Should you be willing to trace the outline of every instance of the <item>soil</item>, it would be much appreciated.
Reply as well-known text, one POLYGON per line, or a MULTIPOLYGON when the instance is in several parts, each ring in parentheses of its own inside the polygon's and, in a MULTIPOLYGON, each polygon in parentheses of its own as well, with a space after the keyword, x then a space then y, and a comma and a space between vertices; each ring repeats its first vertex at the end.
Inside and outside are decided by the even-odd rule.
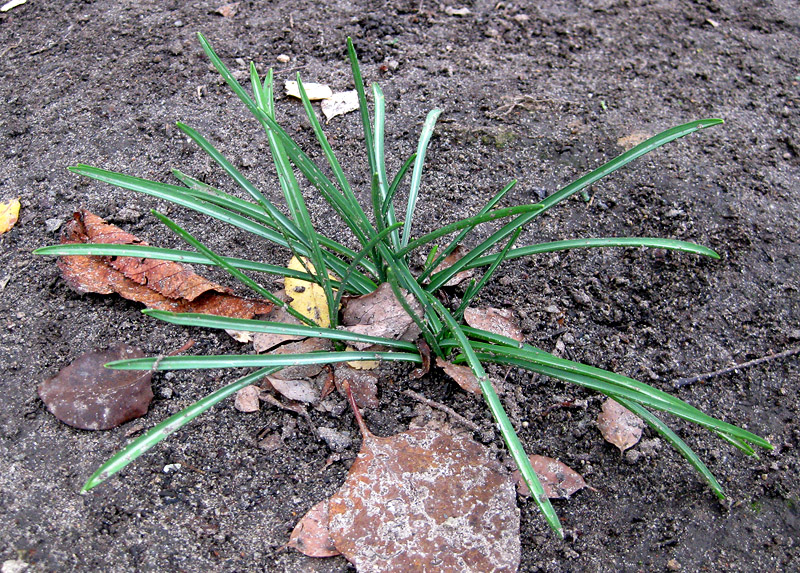
MULTIPOLYGON (((37 386, 84 352, 124 341, 153 356, 195 340, 191 353, 247 352, 222 333, 166 325, 140 315, 140 305, 113 296, 79 295, 65 286, 53 259, 33 256, 32 249, 58 241, 58 225, 85 207, 156 245, 181 246, 147 211, 155 207, 170 214, 220 252, 284 263, 287 255, 178 208, 74 176, 65 169, 80 162, 169 182, 171 166, 232 191, 233 185, 174 126, 180 119, 199 129, 276 202, 281 197, 262 132, 211 68, 195 37, 201 31, 242 78, 251 58, 263 73, 273 65, 280 83, 296 74, 343 91, 352 87, 345 51, 345 36, 353 36, 367 81, 379 80, 387 97, 387 155, 392 173, 413 150, 427 110, 444 109, 428 156, 416 232, 471 214, 513 177, 520 182, 503 204, 533 202, 621 152, 632 139, 701 117, 722 117, 727 123, 679 140, 592 186, 588 203, 576 197, 550 213, 522 235, 519 244, 564 238, 636 235, 690 240, 719 250, 721 260, 642 249, 589 250, 540 256, 507 264, 479 302, 518 312, 528 341, 564 356, 639 378, 723 419, 767 437, 776 449, 751 459, 698 427, 670 420, 721 481, 730 498, 721 504, 679 455, 645 431, 645 443, 622 455, 600 437, 595 422, 602 400, 589 391, 518 372, 492 371, 506 385, 505 403, 528 451, 555 457, 579 471, 593 488, 554 503, 568 533, 566 541, 555 539, 530 501, 522 500, 522 571, 786 571, 799 569, 800 362, 795 354, 675 390, 673 380, 780 352, 800 344, 800 218, 800 12, 793 1, 599 0, 534 3, 479 0, 438 4, 427 0, 384 2, 241 1, 233 17, 214 13, 220 2, 29 1, 0 15, 0 147, 4 156, 0 196, 22 198, 21 220, 0 238, 2 407, 0 411, 0 559, 25 561, 35 571, 346 571, 344 558, 314 560, 282 547, 299 516, 340 486, 360 443, 352 416, 311 411, 313 423, 351 434, 352 444, 338 455, 317 439, 303 417, 268 406, 246 415, 225 401, 89 495, 77 494, 85 479, 138 428, 149 427, 236 377, 224 371, 161 373, 153 376, 155 398, 146 417, 105 433, 75 430, 57 421, 38 399, 37 386)), ((413 382, 403 368, 385 369, 378 408, 365 412, 370 429, 381 436, 403 431, 424 409, 401 391, 410 387, 487 428, 481 439, 508 461, 483 403, 437 373, 413 382)), ((357 113, 333 119, 325 129, 363 198, 369 190, 357 113)), ((299 103, 280 97, 278 118, 314 157, 321 157, 299 103)), ((309 194, 320 227, 337 237, 329 211, 309 194)))

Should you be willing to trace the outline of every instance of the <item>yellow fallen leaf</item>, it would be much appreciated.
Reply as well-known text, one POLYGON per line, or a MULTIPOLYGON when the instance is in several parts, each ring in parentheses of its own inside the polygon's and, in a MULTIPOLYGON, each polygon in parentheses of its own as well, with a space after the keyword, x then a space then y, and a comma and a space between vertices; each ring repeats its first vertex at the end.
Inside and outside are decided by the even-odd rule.
MULTIPOLYGON (((330 327, 329 307, 325 295, 324 289, 315 283, 290 277, 285 277, 284 282, 286 295, 291 299, 289 305, 297 311, 314 321, 318 326, 326 328, 330 327)), ((292 257, 287 267, 291 270, 306 272, 306 267, 296 257, 292 257)), ((310 269, 313 270, 310 264, 306 261, 310 269)))
MULTIPOLYGON (((371 370, 376 369, 379 365, 379 361, 366 360, 362 361, 357 361, 347 362, 346 364, 352 368, 358 370, 371 370)), ((345 351, 352 352, 358 351, 357 349, 351 346, 347 346, 345 351)))
POLYGON ((18 198, 4 203, 0 203, 0 234, 4 233, 10 230, 15 224, 17 222, 21 204, 18 198))

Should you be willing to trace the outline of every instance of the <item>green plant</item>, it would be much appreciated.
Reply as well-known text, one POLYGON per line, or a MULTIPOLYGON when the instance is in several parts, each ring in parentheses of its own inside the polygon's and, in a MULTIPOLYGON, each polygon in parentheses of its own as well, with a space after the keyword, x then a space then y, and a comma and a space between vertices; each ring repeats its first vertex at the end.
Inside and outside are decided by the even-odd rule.
POLYGON ((283 247, 304 262, 305 271, 292 271, 266 263, 220 256, 162 214, 153 211, 155 216, 194 248, 196 252, 130 245, 79 244, 44 247, 37 254, 133 256, 219 266, 275 305, 286 305, 243 272, 252 271, 292 276, 319 284, 328 300, 330 327, 324 329, 290 308, 286 309, 305 324, 297 325, 196 314, 181 314, 152 310, 143 313, 173 324, 321 337, 334 340, 339 346, 335 352, 286 355, 187 356, 126 360, 108 364, 109 368, 169 370, 196 368, 258 367, 255 371, 217 391, 157 425, 105 462, 88 480, 82 491, 95 487, 176 430, 232 393, 289 364, 318 363, 380 359, 422 363, 417 345, 405 341, 355 334, 337 329, 339 303, 343 294, 361 295, 374 291, 380 283, 388 283, 401 303, 403 291, 411 293, 422 308, 421 315, 406 307, 434 355, 468 364, 477 377, 490 410, 515 461, 550 526, 561 536, 561 525, 484 370, 485 362, 509 365, 593 389, 616 400, 635 413, 678 450, 703 477, 717 496, 725 497, 721 486, 696 454, 652 411, 663 411, 698 424, 750 455, 756 455, 751 444, 771 450, 768 440, 710 416, 668 394, 631 378, 560 358, 532 346, 460 323, 463 312, 504 260, 567 249, 605 247, 655 247, 720 258, 712 249, 678 240, 647 238, 588 238, 514 247, 523 228, 550 208, 630 162, 671 141, 722 121, 709 118, 674 127, 644 142, 570 184, 538 203, 500 208, 496 206, 514 186, 513 180, 487 202, 479 213, 412 239, 412 228, 426 151, 440 110, 432 110, 424 123, 417 150, 391 180, 387 177, 384 155, 384 97, 377 83, 372 85, 373 111, 371 116, 355 50, 348 39, 348 52, 358 97, 371 182, 371 216, 359 203, 338 162, 298 78, 303 105, 333 175, 331 181, 275 121, 272 71, 263 82, 251 63, 252 98, 238 83, 202 36, 198 36, 204 50, 224 79, 264 128, 290 216, 285 216, 196 130, 179 123, 178 128, 195 142, 250 196, 249 202, 208 186, 176 170, 172 172, 185 186, 166 184, 83 165, 70 168, 75 173, 172 202, 234 226, 283 247), (293 169, 298 169, 329 203, 359 243, 357 252, 315 231, 293 169), (488 267, 482 278, 469 284, 459 308, 448 309, 435 293, 461 270, 488 267), (500 219, 504 224, 449 268, 435 270, 475 227, 500 219), (403 222, 397 220, 394 197, 407 172, 412 172, 403 222), (433 244, 423 271, 414 277, 408 259, 414 250, 433 244), (346 342, 378 343, 389 350, 381 352, 341 350, 346 342))

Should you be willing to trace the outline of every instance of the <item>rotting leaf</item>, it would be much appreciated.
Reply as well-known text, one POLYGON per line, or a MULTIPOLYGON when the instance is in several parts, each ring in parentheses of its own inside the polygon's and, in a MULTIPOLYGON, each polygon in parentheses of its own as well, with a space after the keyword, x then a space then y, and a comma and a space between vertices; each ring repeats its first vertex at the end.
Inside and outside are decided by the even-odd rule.
POLYGON ((337 389, 344 395, 343 382, 348 383, 353 394, 356 403, 359 407, 375 409, 379 406, 379 401, 377 395, 377 390, 378 376, 371 372, 364 370, 355 369, 343 364, 336 364, 334 372, 335 380, 337 389))
POLYGON ((519 511, 516 505, 513 481, 486 447, 463 435, 456 436, 441 428, 417 428, 389 437, 376 437, 368 431, 353 401, 352 393, 347 394, 363 436, 361 449, 343 485, 329 500, 328 530, 334 546, 362 573, 421 571, 516 572, 520 562, 519 511))
POLYGON ((334 93, 330 98, 322 99, 321 106, 322 111, 328 122, 334 117, 348 113, 359 109, 358 93, 355 89, 351 91, 334 93))
MULTIPOLYGON (((329 308, 324 289, 319 284, 286 276, 284 282, 286 295, 289 299, 289 305, 294 309, 315 322, 318 326, 326 328, 330 326, 329 308)), ((300 260, 293 256, 287 266, 288 269, 306 272, 306 267, 300 260)))
MULTIPOLYGON (((358 360, 354 361, 349 361, 344 364, 355 370, 373 370, 379 368, 380 362, 376 360, 358 360)), ((347 352, 353 352, 358 350, 352 346, 349 345, 345 347, 347 352)))
POLYGON ((482 309, 477 309, 470 307, 464 310, 464 319, 469 326, 513 339, 520 342, 523 340, 523 335, 518 322, 510 310, 487 307, 482 309))
MULTIPOLYGON (((452 266, 465 255, 469 250, 462 245, 459 245, 434 269, 433 274, 440 272, 452 266)), ((475 273, 474 269, 468 269, 457 273, 442 286, 449 287, 456 286, 473 277, 475 273)))
POLYGON ((93 351, 85 353, 63 369, 54 377, 39 385, 38 393, 50 412, 59 420, 73 427, 86 430, 104 430, 113 428, 145 414, 153 397, 150 371, 128 371, 107 369, 103 365, 111 361, 144 357, 144 353, 139 349, 120 343, 102 351, 93 351))
POLYGON ((329 516, 329 500, 325 499, 312 507, 294 528, 287 546, 295 549, 310 557, 329 557, 341 554, 335 547, 328 528, 329 516))
MULTIPOLYGON (((333 349, 333 344, 330 340, 318 338, 307 338, 299 341, 287 343, 273 350, 270 354, 283 355, 302 354, 316 352, 325 352, 333 349)), ((271 376, 283 379, 312 378, 318 375, 325 366, 322 364, 302 364, 300 365, 288 366, 280 370, 271 376)))
MULTIPOLYGON (((342 323, 348 331, 361 334, 365 334, 388 338, 400 338, 404 340, 415 340, 421 332, 395 296, 389 283, 382 283, 376 290, 371 293, 358 297, 348 297, 342 313, 342 323)), ((415 313, 422 314, 422 309, 417 300, 410 294, 403 293, 406 302, 415 313)), ((352 342, 353 346, 360 350, 370 347, 369 343, 352 342)))
POLYGON ((417 428, 386 438, 366 434, 360 451, 341 489, 329 499, 329 531, 335 546, 361 573, 423 571, 516 571, 520 561, 519 511, 516 506, 513 482, 485 447, 464 436, 455 437, 437 430, 417 428))
MULTIPOLYGON (((266 301, 244 299, 235 295, 227 288, 209 281, 193 272, 189 266, 174 262, 135 257, 78 256, 59 256, 58 263, 63 277, 70 287, 80 293, 118 294, 124 298, 140 302, 151 308, 176 312, 191 312, 227 316, 237 318, 251 318, 258 314, 267 314, 274 306, 266 301)), ((96 216, 88 211, 79 211, 65 227, 61 243, 102 243, 148 245, 147 243, 96 216)))
POLYGON ((8 231, 15 225, 18 220, 19 213, 21 206, 19 199, 17 198, 0 204, 0 235, 8 231))
POLYGON ((598 416, 597 421, 598 427, 605 440, 618 447, 621 453, 632 447, 640 440, 644 423, 640 418, 609 397, 602 405, 602 411, 598 416))
POLYGON ((420 356, 422 359, 422 364, 420 367, 416 368, 409 373, 409 377, 412 379, 419 379, 425 376, 430 371, 432 354, 430 347, 422 338, 417 341, 417 346, 420 356))
POLYGON ((284 397, 294 401, 314 404, 320 400, 320 393, 311 381, 306 379, 291 379, 289 380, 268 376, 267 379, 273 388, 284 397))
MULTIPOLYGON (((548 498, 553 499, 567 498, 579 490, 588 487, 582 476, 561 462, 552 458, 538 455, 529 455, 531 465, 540 481, 548 498)), ((528 486, 517 469, 512 474, 516 480, 518 493, 526 497, 531 496, 528 486)))
MULTIPOLYGON (((331 89, 327 84, 314 83, 308 82, 310 83, 303 82, 304 89, 309 100, 325 100, 330 98, 334 95, 331 89)), ((286 81, 285 84, 286 94, 289 96, 300 99, 300 93, 297 81, 286 81)))

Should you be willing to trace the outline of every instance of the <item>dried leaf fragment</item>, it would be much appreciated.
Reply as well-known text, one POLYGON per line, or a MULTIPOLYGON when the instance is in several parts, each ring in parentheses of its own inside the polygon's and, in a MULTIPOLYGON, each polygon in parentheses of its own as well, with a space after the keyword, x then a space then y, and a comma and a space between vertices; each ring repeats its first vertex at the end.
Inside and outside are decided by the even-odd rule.
MULTIPOLYGON (((267 314, 274 306, 266 301, 244 299, 235 295, 227 288, 216 284, 194 273, 189 266, 167 261, 134 257, 65 256, 58 259, 58 265, 67 284, 79 293, 92 292, 102 294, 116 293, 125 298, 143 303, 148 307, 176 312, 192 312, 242 318, 251 318, 257 314, 267 314)), ((147 245, 147 243, 107 222, 88 211, 79 211, 65 227, 61 243, 102 243, 147 245)))
POLYGON ((469 307, 464 312, 464 318, 467 324, 470 326, 513 339, 520 342, 523 340, 523 335, 518 323, 512 312, 507 309, 489 308, 477 309, 469 307))
MULTIPOLYGON (((309 83, 303 82, 303 86, 310 101, 330 99, 333 93, 330 87, 326 84, 314 83, 309 83)), ((288 96, 294 97, 299 99, 301 97, 297 81, 286 81, 285 86, 286 92, 288 96)))
POLYGON ((334 117, 348 113, 359 109, 358 93, 354 90, 350 91, 334 93, 330 98, 322 99, 321 106, 322 111, 328 122, 334 117))
POLYGON ((19 213, 21 205, 18 198, 9 200, 9 201, 0 203, 0 235, 8 231, 15 225, 18 220, 19 213))
MULTIPOLYGON (((463 245, 459 245, 434 269, 433 274, 437 273, 451 267, 469 251, 463 245)), ((468 269, 457 273, 446 282, 443 286, 448 287, 456 286, 473 277, 475 273, 474 269, 468 269)))
MULTIPOLYGON (((254 348, 257 353, 261 353, 270 350, 284 342, 301 340, 303 336, 258 332, 253 334, 252 338, 254 348)), ((299 325, 300 321, 286 311, 285 307, 280 306, 276 306, 265 319, 271 322, 278 322, 299 325)))
POLYGON ((260 390, 256 385, 248 385, 238 391, 235 398, 234 406, 239 412, 250 413, 258 411, 260 406, 259 398, 260 390))
POLYGON ((364 370, 355 369, 343 364, 336 364, 334 368, 336 386, 339 391, 344 394, 342 383, 344 382, 348 383, 353 394, 356 404, 362 408, 376 408, 380 405, 377 395, 377 388, 378 376, 371 372, 364 370))
POLYGON ((449 376, 464 390, 477 395, 483 394, 478 380, 471 368, 463 365, 457 365, 437 357, 436 362, 439 367, 443 369, 445 373, 449 376))
POLYGON ((113 428, 145 414, 153 397, 150 371, 135 371, 113 370, 104 367, 105 363, 116 360, 145 357, 140 349, 120 343, 104 351, 94 351, 83 354, 53 377, 40 385, 38 391, 40 397, 52 414, 61 421, 76 428, 87 430, 103 430, 113 428))
POLYGON ((438 430, 418 428, 387 438, 365 435, 360 452, 340 490, 330 498, 328 528, 335 547, 362 573, 421 571, 516 571, 520 561, 519 511, 516 506, 513 482, 485 447, 471 439, 438 430))
POLYGON ((294 528, 287 546, 295 549, 310 557, 329 557, 341 554, 335 547, 328 528, 329 514, 329 500, 325 499, 312 507, 294 528))
POLYGON ((644 423, 640 418, 609 397, 602 405, 602 411, 598 416, 597 421, 598 427, 605 440, 618 447, 621 453, 634 446, 640 440, 644 423))
MULTIPOLYGON (((576 472, 561 462, 552 458, 536 455, 530 455, 529 459, 533 468, 541 483, 548 498, 552 499, 567 498, 579 490, 588 487, 581 475, 576 472)), ((530 492, 519 471, 515 470, 513 474, 517 482, 517 491, 524 496, 530 496, 530 492)))
MULTIPOLYGON (((371 293, 358 297, 348 298, 342 313, 342 323, 348 331, 356 333, 396 339, 413 340, 419 336, 419 330, 413 320, 395 296, 389 283, 382 283, 376 290, 371 293)), ((418 302, 411 294, 404 294, 405 301, 415 313, 422 314, 422 309, 418 302)), ((360 350, 367 348, 372 344, 353 342, 353 346, 360 350)))

